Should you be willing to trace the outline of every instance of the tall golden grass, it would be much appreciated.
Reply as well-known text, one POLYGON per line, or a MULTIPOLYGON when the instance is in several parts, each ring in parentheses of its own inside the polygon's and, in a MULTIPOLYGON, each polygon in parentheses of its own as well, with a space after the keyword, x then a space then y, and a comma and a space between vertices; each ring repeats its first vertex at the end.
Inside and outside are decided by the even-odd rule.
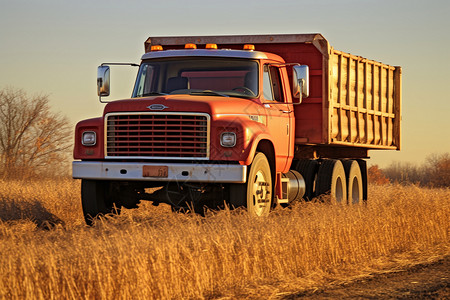
POLYGON ((78 181, 63 180, 26 183, 14 182, 0 182, 0 298, 72 299, 76 298, 99 299, 263 298, 281 296, 333 282, 343 282, 378 272, 393 270, 420 262, 431 261, 449 254, 450 189, 427 189, 394 185, 370 187, 370 197, 367 205, 351 206, 336 206, 320 203, 299 203, 288 209, 277 209, 266 218, 253 218, 241 211, 223 211, 211 213, 206 217, 171 213, 167 206, 154 207, 145 203, 138 210, 125 210, 121 216, 98 220, 93 227, 85 227, 81 211, 78 181))

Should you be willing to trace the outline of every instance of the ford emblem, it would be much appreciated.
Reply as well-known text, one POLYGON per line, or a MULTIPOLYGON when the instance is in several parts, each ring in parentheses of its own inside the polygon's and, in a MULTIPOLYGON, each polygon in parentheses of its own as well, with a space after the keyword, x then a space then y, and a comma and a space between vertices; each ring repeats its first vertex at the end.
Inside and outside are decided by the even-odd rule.
POLYGON ((162 104, 153 104, 147 107, 147 108, 153 111, 159 111, 163 110, 167 108, 170 108, 162 104))

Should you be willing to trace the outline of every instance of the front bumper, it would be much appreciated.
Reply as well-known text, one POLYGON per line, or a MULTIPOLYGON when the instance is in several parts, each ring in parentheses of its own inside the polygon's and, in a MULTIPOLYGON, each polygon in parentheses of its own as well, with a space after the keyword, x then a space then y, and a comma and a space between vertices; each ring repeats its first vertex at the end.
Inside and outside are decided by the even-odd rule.
POLYGON ((195 164, 179 163, 148 163, 126 162, 100 162, 74 161, 72 165, 72 172, 73 178, 78 179, 111 180, 138 181, 173 181, 194 182, 227 183, 242 183, 246 182, 247 172, 247 166, 232 164, 211 164, 200 162, 195 164), (167 167, 167 176, 159 177, 144 176, 144 167, 167 167))

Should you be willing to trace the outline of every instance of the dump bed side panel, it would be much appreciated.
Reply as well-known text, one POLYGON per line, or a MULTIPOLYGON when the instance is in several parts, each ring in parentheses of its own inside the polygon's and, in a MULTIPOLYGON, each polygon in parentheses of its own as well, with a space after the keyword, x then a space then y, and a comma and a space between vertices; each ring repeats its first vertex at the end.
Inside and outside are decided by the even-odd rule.
POLYGON ((346 146, 351 146, 370 149, 400 149, 401 91, 401 68, 387 65, 361 57, 338 51, 330 47, 327 53, 321 48, 311 43, 286 43, 284 44, 265 44, 257 45, 256 49, 277 54, 284 58, 287 63, 297 63, 308 65, 310 69, 310 97, 303 99, 302 104, 295 106, 296 128, 296 144, 346 146))
POLYGON ((330 144, 352 145, 363 146, 369 148, 400 149, 400 118, 401 84, 401 68, 390 66, 377 62, 332 49, 329 61, 330 72, 329 83, 329 105, 330 121, 329 140, 330 144))

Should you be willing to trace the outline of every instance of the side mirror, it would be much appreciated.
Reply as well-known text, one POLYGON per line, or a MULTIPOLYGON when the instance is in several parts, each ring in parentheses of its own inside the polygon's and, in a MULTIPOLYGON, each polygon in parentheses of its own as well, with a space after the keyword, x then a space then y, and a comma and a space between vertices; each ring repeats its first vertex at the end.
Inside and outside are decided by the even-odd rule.
POLYGON ((299 102, 297 103, 301 103, 303 97, 305 98, 309 96, 309 67, 305 65, 295 65, 297 66, 293 66, 293 97, 295 98, 299 98, 299 102))
POLYGON ((109 66, 99 66, 98 68, 97 83, 97 92, 99 97, 105 97, 110 95, 110 70, 109 66))

